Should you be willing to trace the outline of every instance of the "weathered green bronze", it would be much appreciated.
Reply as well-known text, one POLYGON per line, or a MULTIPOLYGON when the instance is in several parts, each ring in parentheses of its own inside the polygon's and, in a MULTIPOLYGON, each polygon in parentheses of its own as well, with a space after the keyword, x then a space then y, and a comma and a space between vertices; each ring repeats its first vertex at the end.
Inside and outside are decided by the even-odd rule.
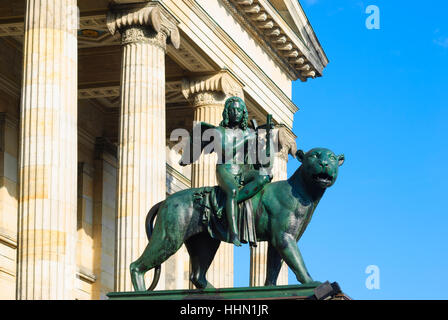
MULTIPOLYGON (((270 182, 272 178, 267 172, 261 173, 259 169, 254 166, 255 159, 249 158, 249 145, 256 146, 258 139, 257 130, 264 127, 267 131, 268 140, 272 126, 271 120, 272 116, 268 115, 266 125, 256 128, 252 130, 248 128, 248 113, 247 108, 243 100, 238 97, 232 97, 226 100, 223 112, 223 119, 218 127, 208 123, 202 122, 198 124, 201 138, 208 129, 210 135, 217 140, 213 151, 218 153, 219 158, 216 167, 216 175, 219 186, 224 195, 225 205, 223 209, 226 215, 230 241, 236 245, 241 246, 239 231, 242 227, 237 218, 238 209, 238 205, 244 201, 249 199, 261 190, 263 186, 270 182)), ((196 146, 200 144, 199 152, 194 152, 195 140, 190 136, 189 152, 184 154, 179 164, 186 165, 196 161, 198 157, 207 145, 202 139, 196 146), (187 153, 190 159, 185 159, 187 153)), ((270 157, 269 148, 270 144, 267 144, 267 157, 270 157)))
MULTIPOLYGON (((344 161, 344 155, 337 156, 331 151, 324 148, 315 148, 306 153, 299 149, 295 156, 302 164, 289 179, 268 184, 249 200, 256 213, 255 217, 256 237, 257 241, 268 241, 267 272, 265 286, 275 285, 281 266, 282 258, 296 275, 297 280, 303 284, 309 284, 313 281, 306 268, 300 252, 296 244, 307 227, 316 208, 326 189, 335 183, 338 173, 338 168, 344 161)), ((133 286, 136 291, 145 291, 144 273, 156 267, 156 275, 149 289, 153 290, 157 283, 160 265, 172 255, 185 243, 191 259, 192 270, 190 279, 197 288, 213 288, 206 278, 206 273, 222 240, 232 244, 232 237, 226 230, 228 221, 219 214, 226 203, 225 195, 219 187, 205 187, 184 190, 176 193, 154 206, 147 215, 146 228, 149 242, 141 257, 131 264, 130 269, 133 286), (153 229, 153 224, 156 214, 158 218, 153 229)))

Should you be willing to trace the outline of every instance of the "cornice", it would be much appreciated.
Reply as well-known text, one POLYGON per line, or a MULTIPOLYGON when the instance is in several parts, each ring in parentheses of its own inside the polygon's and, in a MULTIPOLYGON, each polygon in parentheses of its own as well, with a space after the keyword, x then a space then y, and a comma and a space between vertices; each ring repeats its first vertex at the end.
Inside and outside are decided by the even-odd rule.
MULTIPOLYGON (((247 54, 213 19, 207 13, 195 0, 182 0, 191 7, 190 8, 216 35, 221 40, 228 46, 231 51, 237 55, 237 57, 255 73, 257 78, 261 80, 269 89, 291 113, 296 113, 299 109, 292 101, 272 80, 247 54)), ((182 25, 179 26, 182 30, 182 25)))
POLYGON ((222 2, 239 22, 254 38, 261 45, 262 45, 274 60, 285 69, 293 80, 300 79, 304 82, 309 78, 321 77, 324 66, 312 50, 310 50, 300 37, 296 35, 279 14, 267 0, 221 0, 222 2))
POLYGON ((304 38, 308 47, 312 48, 324 67, 326 67, 329 62, 328 58, 325 53, 302 7, 297 0, 283 0, 291 16, 297 25, 300 26, 301 34, 304 38))

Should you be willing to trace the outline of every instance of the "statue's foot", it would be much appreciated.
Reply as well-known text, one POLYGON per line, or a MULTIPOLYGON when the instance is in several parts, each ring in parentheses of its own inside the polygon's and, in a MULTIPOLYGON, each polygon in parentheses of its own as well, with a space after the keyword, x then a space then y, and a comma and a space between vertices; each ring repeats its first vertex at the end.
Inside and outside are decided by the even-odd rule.
POLYGON ((243 246, 242 245, 239 239, 239 236, 236 234, 232 234, 231 238, 231 242, 235 245, 239 247, 243 246))
POLYGON ((132 262, 134 263, 131 263, 130 268, 131 280, 135 291, 146 291, 144 277, 144 273, 140 272, 138 268, 138 264, 136 262, 132 262))
POLYGON ((193 275, 190 279, 194 286, 198 289, 205 289, 209 283, 208 282, 205 278, 200 279, 196 279, 193 275))

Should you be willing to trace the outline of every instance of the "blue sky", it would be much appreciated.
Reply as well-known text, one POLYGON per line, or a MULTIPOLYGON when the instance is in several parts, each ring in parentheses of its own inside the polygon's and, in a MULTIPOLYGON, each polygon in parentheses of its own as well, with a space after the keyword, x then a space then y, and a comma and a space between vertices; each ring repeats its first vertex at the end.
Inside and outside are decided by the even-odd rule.
MULTIPOLYGON (((447 137, 448 104, 446 97, 448 90, 448 21, 446 17, 448 2, 440 0, 420 3, 406 1, 302 0, 302 5, 330 61, 322 77, 304 83, 297 80, 293 85, 293 100, 300 109, 295 115, 294 130, 299 148, 306 150, 316 147, 327 147, 346 156, 346 161, 340 169, 338 180, 334 186, 327 191, 299 245, 306 264, 313 278, 320 281, 337 281, 348 295, 356 299, 448 299, 447 287, 448 255, 448 212, 446 204, 448 173, 446 162, 448 158, 447 137), (376 5, 380 10, 380 30, 368 30, 364 24, 369 15, 364 12, 368 5, 376 5), (366 288, 366 268, 370 265, 377 265, 380 271, 380 289, 370 290, 366 288)), ((235 286, 248 285, 249 267, 248 247, 235 249, 235 259, 240 262, 235 271, 235 286)), ((291 158, 288 167, 289 176, 298 168, 298 162, 291 158)), ((298 283, 290 271, 289 284, 298 283)))

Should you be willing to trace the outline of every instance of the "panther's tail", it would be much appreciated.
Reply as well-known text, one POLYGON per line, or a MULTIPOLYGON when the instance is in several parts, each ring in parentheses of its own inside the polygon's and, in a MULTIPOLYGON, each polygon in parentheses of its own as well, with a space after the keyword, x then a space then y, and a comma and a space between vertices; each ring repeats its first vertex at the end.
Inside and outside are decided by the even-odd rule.
MULTIPOLYGON (((145 222, 145 228, 148 240, 149 241, 152 235, 154 228, 154 221, 159 209, 161 205, 164 201, 161 201, 152 207, 148 213, 145 222)), ((161 265, 159 265, 155 267, 155 268, 153 281, 148 289, 148 291, 152 291, 156 287, 160 277, 161 271, 161 265)))
POLYGON ((146 218, 145 223, 145 228, 148 240, 151 238, 153 231, 154 226, 153 228, 155 218, 158 212, 160 205, 165 201, 163 200, 152 207, 149 211, 146 218))

